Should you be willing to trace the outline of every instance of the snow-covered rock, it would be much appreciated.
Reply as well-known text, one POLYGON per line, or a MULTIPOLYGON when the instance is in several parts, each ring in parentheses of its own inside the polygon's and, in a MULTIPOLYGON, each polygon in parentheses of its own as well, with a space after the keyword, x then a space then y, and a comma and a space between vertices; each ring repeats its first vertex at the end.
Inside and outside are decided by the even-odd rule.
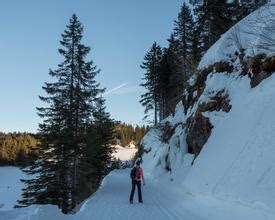
MULTIPOLYGON (((250 82, 254 79, 244 66, 248 64, 249 60, 259 54, 265 54, 265 58, 275 56, 275 3, 270 3, 251 14, 228 31, 209 49, 202 59, 199 66, 201 71, 198 79, 192 79, 191 88, 184 96, 188 95, 191 101, 183 107, 181 103, 177 106, 175 114, 170 116, 159 125, 147 133, 142 142, 147 152, 144 157, 144 165, 154 178, 162 181, 171 179, 177 182, 179 189, 193 196, 196 208, 190 206, 191 211, 213 208, 217 210, 217 214, 212 213, 211 218, 200 216, 204 219, 275 219, 275 170, 274 166, 275 156, 275 119, 274 115, 275 109, 275 81, 274 66, 273 71, 254 85, 250 82), (210 136, 205 136, 206 143, 203 143, 201 151, 192 156, 188 153, 192 144, 186 142, 187 131, 191 119, 196 121, 197 113, 208 119, 212 126, 210 136), (220 102, 213 103, 214 97, 221 92, 227 100, 228 107, 219 106, 220 102), (162 140, 166 130, 160 126, 171 126, 174 131, 170 139, 164 144, 162 140), (245 207, 258 212, 253 218, 245 211, 245 207), (192 91, 192 85, 196 90, 196 81, 200 80, 201 86, 198 90, 192 91), (226 66, 222 71, 215 69, 221 64, 226 66), (229 206, 233 210, 229 212, 225 211, 229 206), (242 51, 244 55, 243 60, 239 57, 242 51), (170 169, 166 168, 169 163, 170 169), (223 217, 219 215, 223 212, 223 217)), ((205 125, 201 123, 201 127, 197 127, 193 137, 194 142, 199 131, 204 129, 205 125)), ((259 71, 265 72, 265 68, 259 71)), ((195 124, 191 123, 193 129, 195 124)))

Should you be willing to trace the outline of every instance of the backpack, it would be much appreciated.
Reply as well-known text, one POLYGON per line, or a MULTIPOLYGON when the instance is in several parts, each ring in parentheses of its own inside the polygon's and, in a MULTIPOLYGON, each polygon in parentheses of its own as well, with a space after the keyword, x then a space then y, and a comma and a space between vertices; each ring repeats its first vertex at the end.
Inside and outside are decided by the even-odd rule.
POLYGON ((136 176, 136 167, 134 167, 131 171, 130 176, 132 180, 134 180, 136 176))
POLYGON ((136 179, 139 180, 140 180, 141 176, 141 168, 139 168, 136 172, 136 179))

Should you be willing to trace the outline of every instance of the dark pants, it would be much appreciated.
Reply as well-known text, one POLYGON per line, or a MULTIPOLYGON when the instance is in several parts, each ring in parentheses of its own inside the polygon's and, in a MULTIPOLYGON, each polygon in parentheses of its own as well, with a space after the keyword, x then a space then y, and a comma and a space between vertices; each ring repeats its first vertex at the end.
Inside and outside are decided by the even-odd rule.
POLYGON ((139 181, 133 180, 132 183, 132 188, 130 198, 130 202, 134 202, 133 201, 134 196, 136 185, 138 189, 138 198, 139 202, 142 202, 142 198, 141 185, 141 181, 139 181))

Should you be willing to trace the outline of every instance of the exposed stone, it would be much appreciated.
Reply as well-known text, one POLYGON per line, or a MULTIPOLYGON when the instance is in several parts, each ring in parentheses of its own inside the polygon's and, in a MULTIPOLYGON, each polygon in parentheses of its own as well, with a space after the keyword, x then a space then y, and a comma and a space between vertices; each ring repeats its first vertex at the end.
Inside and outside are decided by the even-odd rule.
POLYGON ((239 61, 241 65, 241 75, 247 75, 248 71, 247 62, 245 58, 245 49, 241 48, 238 54, 239 61))
POLYGON ((268 73, 271 74, 275 72, 275 56, 271 57, 269 57, 265 59, 262 65, 263 72, 264 71, 268 73))
POLYGON ((230 63, 222 61, 223 62, 218 62, 203 69, 197 73, 197 77, 196 81, 194 85, 187 88, 186 95, 184 95, 183 99, 183 103, 185 114, 186 114, 188 109, 193 106, 196 101, 198 101, 198 100, 200 96, 203 92, 205 88, 205 83, 209 74, 213 72, 213 73, 224 72, 231 72, 233 71, 233 67, 230 63), (196 94, 196 95, 193 94, 197 93, 196 94))
POLYGON ((231 72, 233 71, 233 67, 230 63, 222 61, 223 62, 218 62, 213 65, 213 72, 231 72))
POLYGON ((211 97, 209 102, 205 102, 201 104, 200 104, 198 108, 200 112, 213 111, 219 111, 221 110, 225 112, 229 112, 232 106, 231 104, 230 106, 230 100, 228 94, 224 94, 224 90, 222 90, 217 93, 216 94, 215 96, 211 97))
POLYGON ((168 122, 164 123, 166 124, 159 125, 159 128, 161 132, 161 136, 160 137, 162 142, 164 143, 168 143, 170 139, 174 133, 177 126, 179 126, 179 124, 174 125, 176 126, 170 126, 172 125, 168 122))
POLYGON ((171 166, 171 162, 170 157, 168 152, 165 157, 165 168, 166 170, 171 172, 172 171, 171 166))
POLYGON ((266 55, 264 54, 260 54, 250 59, 248 63, 249 73, 248 75, 251 80, 250 83, 252 88, 255 87, 260 84, 263 80, 267 78, 274 72, 275 72, 275 56, 266 58, 266 55))
POLYGON ((211 133, 211 131, 213 127, 211 123, 210 122, 209 118, 203 116, 201 112, 198 111, 192 115, 187 119, 186 128, 186 140, 188 147, 188 152, 196 155, 194 156, 197 156, 200 152, 202 148, 207 141, 211 133))

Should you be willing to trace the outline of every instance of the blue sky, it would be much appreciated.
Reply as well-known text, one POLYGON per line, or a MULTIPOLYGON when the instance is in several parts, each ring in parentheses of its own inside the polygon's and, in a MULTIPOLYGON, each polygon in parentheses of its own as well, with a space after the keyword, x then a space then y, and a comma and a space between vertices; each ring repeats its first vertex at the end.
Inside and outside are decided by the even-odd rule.
POLYGON ((44 105, 37 97, 43 93, 41 88, 44 82, 51 80, 48 74, 49 68, 55 69, 62 58, 58 53, 60 36, 73 13, 77 15, 84 26, 84 43, 92 48, 89 56, 102 71, 97 79, 107 90, 105 97, 108 110, 114 119, 133 124, 142 124, 143 108, 138 101, 143 91, 139 86, 143 73, 139 66, 146 52, 155 40, 163 46, 167 45, 166 39, 170 36, 173 26, 173 21, 177 17, 182 1, 178 0, 76 0, 49 0, 45 1, 31 0, 2 0, 0 10, 0 75, 1 79, 0 94, 0 131, 25 131, 36 132, 41 119, 37 116, 35 107, 44 105))

